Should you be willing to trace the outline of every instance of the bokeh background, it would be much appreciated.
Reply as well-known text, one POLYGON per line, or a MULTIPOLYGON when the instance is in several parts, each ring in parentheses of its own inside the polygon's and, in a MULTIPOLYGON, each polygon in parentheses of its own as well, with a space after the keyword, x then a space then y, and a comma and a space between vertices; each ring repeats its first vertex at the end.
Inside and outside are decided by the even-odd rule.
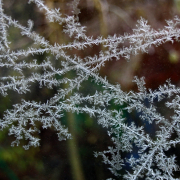
MULTIPOLYGON (((0 133, 0 180, 100 180, 114 177, 103 163, 101 157, 97 158, 94 157, 94 152, 106 150, 112 143, 107 133, 107 131, 97 124, 97 120, 90 117, 84 114, 72 114, 68 113, 61 120, 69 129, 73 136, 72 140, 59 142, 55 131, 52 129, 41 130, 40 136, 41 140, 41 146, 37 148, 32 147, 26 151, 21 146, 15 147, 10 147, 13 137, 8 136, 8 129, 0 133)), ((166 24, 166 20, 171 19, 176 15, 180 15, 180 0, 80 0, 79 4, 80 14, 78 15, 80 23, 87 28, 87 35, 95 37, 101 36, 106 37, 113 34, 122 35, 125 33, 132 33, 132 29, 136 27, 137 21, 141 17, 145 18, 154 29, 162 29, 166 24)), ((120 83, 121 87, 124 91, 137 90, 136 86, 132 81, 135 75, 139 77, 145 76, 146 88, 156 89, 160 85, 164 84, 166 80, 170 78, 173 84, 180 86, 180 43, 176 42, 174 43, 166 43, 158 47, 151 47, 148 54, 139 54, 133 57, 129 63, 123 58, 106 62, 105 66, 100 70, 101 76, 106 76, 110 83, 120 83)), ((57 24, 48 22, 42 12, 40 12, 34 4, 28 4, 26 0, 4 0, 4 8, 5 13, 17 20, 26 27, 28 19, 34 20, 34 25, 33 30, 37 32, 49 40, 51 44, 58 43, 68 43, 69 38, 62 33, 62 27, 57 24)), ((33 84, 31 93, 23 96, 26 99, 44 102, 48 99, 55 93, 57 89, 50 90, 45 87, 40 89, 37 84, 33 84)), ((10 27, 8 39, 12 42, 10 46, 14 50, 28 47, 33 43, 27 38, 21 36, 18 29, 10 27)), ((44 0, 48 7, 61 9, 62 14, 72 14, 71 0, 44 0)), ((0 96, 0 117, 3 118, 3 112, 7 109, 12 108, 12 105, 21 101, 22 96, 15 96, 13 92, 6 97, 0 96)), ((80 56, 84 57, 88 55, 96 54, 103 49, 100 45, 87 50, 75 52, 80 56)), ((96 85, 92 86, 88 82, 84 84, 84 89, 88 91, 92 88, 97 89, 96 85)), ((33 57, 41 62, 45 58, 45 54, 33 57)), ((126 118, 138 118, 135 113, 132 117, 126 118)), ((0 72, 1 77, 5 72, 0 72)), ((149 126, 149 131, 154 131, 149 126)), ((178 151, 178 149, 172 151, 178 151)))

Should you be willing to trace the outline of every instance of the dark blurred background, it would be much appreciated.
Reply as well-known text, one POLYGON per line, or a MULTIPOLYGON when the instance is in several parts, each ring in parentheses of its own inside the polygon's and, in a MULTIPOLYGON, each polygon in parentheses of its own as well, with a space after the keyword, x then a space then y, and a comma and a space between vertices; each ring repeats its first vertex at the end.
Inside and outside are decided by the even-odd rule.
MULTIPOLYGON (((14 138, 7 135, 8 130, 0 132, 0 180, 81 180, 100 180, 114 177, 103 163, 101 157, 97 158, 94 157, 94 152, 106 150, 112 143, 110 139, 107 135, 107 131, 97 124, 96 120, 84 114, 68 114, 60 120, 73 131, 73 140, 59 142, 55 131, 52 129, 41 130, 40 136, 41 140, 41 146, 37 148, 32 147, 26 151, 21 146, 13 147, 9 146, 14 138)), ((79 20, 82 25, 87 27, 87 35, 95 37, 100 36, 106 37, 113 34, 122 35, 125 33, 132 33, 132 29, 136 27, 137 21, 141 17, 145 18, 154 29, 161 29, 166 24, 166 20, 171 19, 180 13, 180 0, 80 0, 79 7, 80 11, 79 20)), ((145 76, 146 88, 156 89, 160 85, 164 84, 166 80, 170 78, 173 84, 180 85, 180 44, 176 41, 174 44, 166 43, 158 47, 151 47, 148 54, 139 54, 131 59, 130 63, 123 59, 106 62, 105 66, 100 70, 100 74, 108 79, 112 84, 119 83, 124 91, 137 90, 136 86, 132 81, 135 75, 139 77, 145 76)), ((57 24, 48 22, 42 12, 41 13, 33 3, 29 4, 23 0, 4 0, 4 8, 6 14, 19 21, 22 25, 26 26, 28 18, 34 20, 34 26, 33 30, 48 39, 51 44, 58 43, 67 43, 69 39, 62 32, 62 27, 57 24)), ((27 38, 21 36, 18 29, 11 27, 8 30, 9 34, 8 39, 12 42, 10 47, 14 50, 29 47, 32 42, 27 38)), ((45 87, 40 89, 36 84, 32 86, 32 92, 22 98, 44 102, 48 99, 56 92, 56 88, 49 90, 45 87)), ((71 0, 44 0, 48 7, 61 9, 62 14, 72 14, 72 7, 69 5, 71 0)), ((1 119, 4 111, 8 108, 12 108, 13 104, 20 102, 22 97, 16 96, 12 93, 5 97, 0 96, 0 107, 1 119)), ((102 50, 101 46, 77 52, 79 56, 84 57, 90 54, 95 54, 102 50)), ((34 56, 41 62, 45 57, 45 55, 34 56)), ((86 82, 85 89, 90 87, 92 86, 86 82)))

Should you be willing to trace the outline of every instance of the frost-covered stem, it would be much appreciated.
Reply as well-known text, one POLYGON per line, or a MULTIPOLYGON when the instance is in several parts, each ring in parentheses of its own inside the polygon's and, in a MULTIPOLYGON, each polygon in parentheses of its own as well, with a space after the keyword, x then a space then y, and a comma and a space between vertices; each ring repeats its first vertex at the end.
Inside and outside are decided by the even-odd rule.
POLYGON ((0 28, 2 41, 4 44, 7 52, 7 49, 9 49, 9 44, 8 46, 9 43, 7 39, 7 31, 6 28, 7 30, 7 25, 4 20, 4 16, 3 18, 4 14, 3 11, 4 11, 2 7, 3 5, 3 4, 2 0, 0 0, 0 28))
POLYGON ((158 148, 159 147, 155 147, 152 151, 148 156, 148 157, 138 170, 137 173, 133 174, 132 178, 133 176, 133 179, 131 180, 136 180, 141 172, 146 166, 149 162, 150 159, 153 158, 153 154, 154 155, 158 148))

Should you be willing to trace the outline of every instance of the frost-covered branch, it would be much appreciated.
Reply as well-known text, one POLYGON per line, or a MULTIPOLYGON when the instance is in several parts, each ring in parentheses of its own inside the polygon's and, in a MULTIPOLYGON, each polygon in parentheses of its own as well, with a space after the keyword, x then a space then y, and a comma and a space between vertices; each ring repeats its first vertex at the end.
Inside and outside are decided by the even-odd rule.
POLYGON ((173 85, 169 81, 157 90, 146 89, 144 79, 135 77, 134 80, 138 87, 138 92, 131 91, 125 92, 121 90, 120 85, 116 85, 109 83, 107 79, 102 77, 98 73, 99 69, 108 61, 114 59, 118 60, 124 58, 128 60, 139 53, 147 53, 151 46, 159 46, 164 43, 178 41, 180 36, 180 20, 177 16, 173 20, 167 21, 167 26, 160 30, 154 30, 143 17, 138 21, 136 30, 135 28, 132 34, 116 35, 105 38, 99 37, 96 38, 87 36, 85 28, 78 21, 77 17, 79 10, 77 7, 78 0, 73 2, 73 11, 74 15, 69 15, 63 16, 60 9, 49 9, 42 0, 29 0, 29 3, 35 3, 37 6, 50 22, 63 25, 62 33, 68 35, 71 41, 63 44, 56 43, 52 44, 44 37, 33 31, 33 22, 29 20, 27 27, 22 25, 16 20, 4 13, 2 0, 0 0, 0 69, 5 71, 0 78, 0 94, 6 97, 11 90, 19 94, 26 94, 31 91, 32 84, 38 84, 40 88, 45 87, 49 89, 56 87, 58 91, 45 103, 21 99, 21 103, 14 105, 12 109, 8 109, 4 112, 4 116, 0 121, 0 129, 9 128, 9 135, 14 135, 15 139, 11 145, 19 145, 22 139, 26 139, 29 143, 23 147, 27 149, 31 146, 39 146, 39 140, 38 136, 40 123, 43 128, 53 127, 57 132, 59 140, 71 138, 71 134, 61 122, 64 112, 85 113, 96 118, 99 124, 106 128, 115 146, 107 148, 109 149, 95 154, 102 156, 104 163, 109 165, 109 168, 115 176, 120 176, 119 171, 128 164, 131 169, 123 178, 133 180, 146 177, 148 179, 173 179, 173 172, 177 170, 176 158, 175 155, 168 157, 165 152, 169 150, 172 146, 176 147, 180 142, 180 119, 179 115, 180 111, 180 88, 173 85), (12 26, 18 29, 23 37, 29 38, 33 42, 30 47, 16 50, 12 50, 9 45, 8 36, 8 28, 12 26), (91 94, 82 94, 80 88, 83 88, 83 82, 90 80, 102 86, 101 90, 97 90, 91 94), (95 55, 90 54, 83 58, 72 50, 81 51, 92 46, 99 46, 103 46, 104 50, 95 55), (168 101, 163 104, 168 109, 173 110, 174 115, 167 118, 158 112, 158 103, 165 99, 168 101), (134 122, 128 122, 124 116, 123 111, 127 111, 130 115, 133 111, 139 112, 139 118, 142 123, 138 125, 134 122), (133 157, 122 159, 121 152, 131 153, 135 147, 138 149, 138 158, 133 157), (153 138, 145 129, 144 124, 155 124, 157 128, 153 138), (46 55, 47 57, 40 62, 32 57, 35 55, 46 55), (116 105, 124 105, 122 110, 110 107, 112 103, 116 105), (176 133, 176 138, 172 138, 172 133, 176 133), (70 72, 74 76, 67 76, 70 72), (144 104, 147 100, 148 105, 144 104), (61 77, 57 79, 57 75, 61 77))

